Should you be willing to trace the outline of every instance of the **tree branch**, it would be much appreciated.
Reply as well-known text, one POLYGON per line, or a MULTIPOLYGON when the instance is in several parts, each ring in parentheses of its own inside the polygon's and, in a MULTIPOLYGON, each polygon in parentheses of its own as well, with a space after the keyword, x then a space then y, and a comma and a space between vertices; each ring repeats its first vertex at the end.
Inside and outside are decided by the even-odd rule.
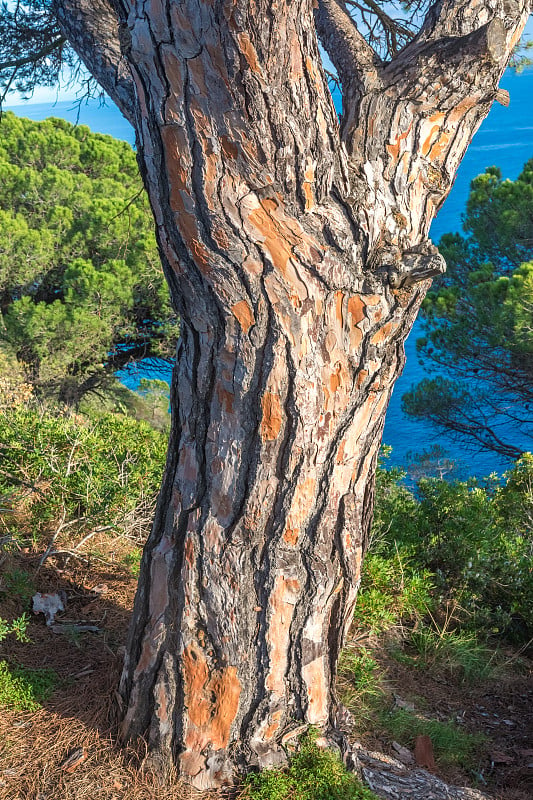
POLYGON ((451 66, 455 72, 456 65, 462 58, 463 72, 470 71, 473 57, 478 59, 485 55, 497 69, 503 70, 529 16, 531 4, 530 0, 489 0, 485 3, 475 3, 470 0, 438 0, 429 10, 419 32, 391 62, 389 71, 400 72, 407 65, 422 58, 426 61, 436 57, 441 64, 451 66))
POLYGON ((338 0, 318 0, 318 7, 315 11, 315 21, 317 32, 321 42, 331 59, 338 73, 345 94, 354 92, 360 96, 379 85, 379 72, 381 65, 381 61, 373 49, 359 32, 354 22, 338 0))
POLYGON ((61 30, 90 72, 116 104, 129 122, 134 125, 137 101, 133 82, 127 62, 122 56, 119 35, 119 23, 112 4, 106 0, 52 0, 52 6, 61 30))
POLYGON ((14 59, 10 61, 0 62, 0 72, 11 68, 18 69, 46 57, 66 43, 66 38, 62 36, 56 39, 44 47, 39 52, 32 53, 18 59, 14 59))

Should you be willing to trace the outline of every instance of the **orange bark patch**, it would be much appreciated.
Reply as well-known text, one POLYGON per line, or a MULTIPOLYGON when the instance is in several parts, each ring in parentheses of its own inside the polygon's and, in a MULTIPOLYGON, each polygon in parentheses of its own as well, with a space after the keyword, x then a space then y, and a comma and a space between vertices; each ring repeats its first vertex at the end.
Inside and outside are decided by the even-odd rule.
POLYGON ((219 247, 224 250, 227 250, 229 246, 229 241, 226 233, 223 228, 219 227, 215 227, 213 231, 213 237, 219 247))
POLYGON ((387 149, 395 161, 398 157, 400 152, 401 142, 406 139, 410 132, 412 127, 412 121, 408 128, 405 132, 399 134, 394 142, 387 144, 387 149))
POLYGON ((231 727, 237 713, 241 689, 236 667, 232 666, 210 673, 208 665, 201 649, 192 643, 184 650, 182 663, 186 703, 189 720, 193 727, 189 727, 186 737, 186 746, 192 750, 201 750, 210 743, 214 749, 223 749, 228 746, 231 727))
POLYGON ((282 412, 281 403, 279 395, 267 391, 263 396, 261 400, 263 415, 261 425, 261 438, 265 441, 275 440, 278 436, 280 432, 282 424, 282 412))
POLYGON ((352 317, 352 323, 354 326, 358 324, 365 319, 365 304, 360 296, 355 295, 348 298, 348 312, 352 317))
POLYGON ((297 544, 299 537, 299 531, 297 528, 287 527, 283 535, 283 540, 291 546, 295 546, 297 544))
POLYGON ((312 724, 316 724, 324 721, 327 717, 327 701, 328 693, 323 658, 318 658, 302 667, 302 675, 307 687, 308 709, 307 719, 312 724))
POLYGON ((319 73, 313 62, 310 57, 306 57, 305 63, 307 70, 320 94, 322 94, 322 85, 319 73))
POLYGON ((272 721, 266 728, 263 735, 263 739, 267 741, 272 740, 279 729, 283 716, 283 710, 279 710, 274 712, 271 717, 272 721))
POLYGON ((340 363, 336 365, 335 370, 330 377, 330 388, 331 392, 335 393, 343 381, 341 376, 342 370, 340 363))
POLYGON ((251 327, 255 324, 255 320, 253 312, 246 300, 241 300, 232 307, 232 312, 237 319, 243 331, 247 334, 251 327))
POLYGON ((268 203, 263 201, 260 208, 251 212, 250 217, 250 221, 260 232, 264 238, 266 247, 267 247, 274 265, 281 273, 285 275, 287 268, 288 261, 292 256, 292 246, 296 243, 289 230, 285 230, 278 221, 273 218, 270 212, 274 210, 272 203, 268 203))
POLYGON ((239 150, 237 144, 229 139, 227 136, 223 135, 220 140, 222 152, 226 158, 234 160, 238 158, 239 150))
POLYGON ((396 328, 398 323, 391 321, 388 322, 373 335, 371 339, 371 344, 379 344, 385 341, 396 328))
POLYGON ((339 323, 342 327, 343 324, 343 307, 342 309, 343 303, 344 293, 341 291, 336 291, 335 294, 336 314, 336 318, 339 323))
POLYGON ((187 190, 187 183, 188 171, 186 167, 183 163, 183 154, 187 152, 187 144, 180 127, 173 125, 166 125, 161 127, 161 135, 164 145, 167 173, 169 177, 170 195, 170 204, 172 209, 175 210, 175 205, 183 206, 181 198, 181 191, 187 190), (176 203, 176 196, 179 197, 179 203, 176 203))
POLYGON ((451 133, 442 133, 433 146, 429 154, 429 159, 432 161, 438 160, 442 160, 442 157, 445 153, 448 147, 451 137, 451 133))
POLYGON ((196 239, 192 239, 189 243, 190 250, 194 260, 199 269, 204 275, 208 275, 211 271, 209 252, 203 244, 196 239))
POLYGON ((304 195, 305 199, 305 211, 311 211, 315 204, 313 189, 311 183, 307 181, 304 181, 303 186, 304 195))
POLYGON ((367 370, 360 370, 360 371, 357 376, 357 380, 356 380, 358 389, 361 385, 362 385, 367 378, 369 374, 367 370))
POLYGON ((248 33, 245 32, 237 34, 237 39, 241 52, 252 71, 258 73, 262 72, 259 66, 256 50, 251 41, 248 33))
POLYGON ((237 713, 241 688, 236 667, 227 667, 215 676, 211 683, 211 690, 215 696, 215 712, 212 727, 212 740, 215 747, 222 749, 228 747, 231 725, 237 713))
POLYGON ((427 155, 439 130, 440 130, 440 125, 433 125, 428 135, 422 144, 421 151, 422 155, 425 156, 427 155))
POLYGON ((284 695, 284 680, 287 663, 287 651, 289 640, 289 631, 300 586, 298 579, 290 579, 278 574, 269 601, 270 618, 267 633, 269 648, 270 667, 266 679, 266 687, 280 697, 284 695))
POLYGON ((189 718, 193 725, 199 728, 206 726, 210 718, 210 705, 204 693, 209 680, 209 672, 207 663, 200 649, 193 644, 184 649, 182 662, 183 666, 186 699, 189 718))
POLYGON ((344 453, 346 445, 346 441, 347 440, 343 439, 340 444, 336 457, 336 462, 337 464, 341 464, 343 462, 344 458, 344 453))
POLYGON ((309 158, 307 164, 304 174, 304 179, 303 187, 305 199, 305 210, 309 211, 313 208, 315 204, 313 188, 313 184, 315 176, 315 166, 309 158))

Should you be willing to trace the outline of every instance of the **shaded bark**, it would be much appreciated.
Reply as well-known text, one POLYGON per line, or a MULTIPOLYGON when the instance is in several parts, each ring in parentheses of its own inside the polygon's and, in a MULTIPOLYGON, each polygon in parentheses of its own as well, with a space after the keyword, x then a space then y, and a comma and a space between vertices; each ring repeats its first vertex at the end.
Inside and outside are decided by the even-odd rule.
MULTIPOLYGON (((403 364, 403 345, 431 277, 443 269, 443 260, 427 238, 430 222, 446 195, 471 136, 489 108, 514 40, 527 15, 527 6, 443 2, 434 6, 420 34, 388 65, 375 60, 354 29, 341 53, 344 113, 339 127, 320 63, 312 4, 298 0, 288 4, 151 1, 116 4, 122 47, 135 87, 134 115, 142 174, 151 200, 164 267, 182 326, 172 390, 173 424, 166 472, 153 531, 146 547, 120 691, 126 709, 121 733, 125 739, 148 734, 152 752, 165 766, 175 761, 188 781, 203 789, 231 781, 236 767, 273 764, 284 758, 283 743, 296 722, 335 727, 335 663, 352 615, 371 515, 375 464, 389 395, 403 364)), ((329 1, 319 5, 316 19, 326 47, 334 48, 349 19, 329 1)), ((82 15, 86 0, 73 3, 82 15)))

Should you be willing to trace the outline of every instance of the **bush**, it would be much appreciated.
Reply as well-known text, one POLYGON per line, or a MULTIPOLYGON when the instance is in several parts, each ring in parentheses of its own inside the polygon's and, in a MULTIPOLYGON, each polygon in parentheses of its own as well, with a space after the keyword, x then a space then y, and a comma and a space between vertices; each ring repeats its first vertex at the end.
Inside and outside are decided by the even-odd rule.
POLYGON ((376 796, 361 784, 357 776, 347 771, 338 757, 330 751, 320 749, 316 743, 316 734, 311 732, 302 739, 300 750, 292 757, 286 770, 277 769, 269 770, 249 776, 246 781, 244 796, 245 800, 377 800, 376 796))
POLYGON ((450 600, 463 609, 462 625, 489 633, 500 633, 524 643, 533 636, 533 456, 525 454, 505 476, 502 484, 494 476, 481 484, 475 481, 448 481, 431 478, 420 479, 414 492, 400 484, 401 472, 380 468, 377 481, 376 514, 371 550, 364 567, 362 589, 355 617, 358 623, 378 632, 402 618, 423 614, 424 603, 430 608, 441 602, 450 600))
POLYGON ((121 530, 139 528, 135 532, 142 536, 150 521, 163 470, 166 448, 166 437, 145 423, 118 414, 106 414, 94 420, 77 415, 42 412, 32 408, 16 407, 0 415, 0 493, 2 505, 11 512, 4 515, 10 534, 20 537, 22 529, 38 543, 45 536, 67 529, 81 539, 85 532, 111 528, 121 530))
POLYGON ((374 633, 379 633, 404 619, 416 618, 425 613, 428 607, 432 606, 431 592, 432 588, 431 574, 426 570, 417 570, 407 561, 403 564, 398 551, 391 558, 369 553, 363 567, 362 584, 355 613, 355 624, 374 633))

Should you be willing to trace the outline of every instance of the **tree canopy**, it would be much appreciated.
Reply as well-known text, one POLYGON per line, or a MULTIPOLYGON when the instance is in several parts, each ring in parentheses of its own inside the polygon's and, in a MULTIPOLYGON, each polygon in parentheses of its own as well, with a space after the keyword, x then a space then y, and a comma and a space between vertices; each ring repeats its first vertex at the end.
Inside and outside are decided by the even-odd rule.
POLYGON ((533 160, 529 160, 515 181, 503 180, 499 168, 490 168, 472 182, 464 220, 464 234, 445 234, 438 245, 447 262, 447 273, 424 301, 425 335, 417 344, 420 355, 445 373, 437 377, 425 379, 403 397, 406 413, 431 421, 460 439, 515 459, 524 451, 533 449, 533 424, 532 420, 533 384, 533 160))
POLYGON ((1 312, 0 343, 19 360, 36 391, 74 403, 87 392, 101 388, 115 371, 131 359, 155 356, 171 357, 178 324, 170 305, 155 241, 152 218, 139 179, 135 155, 128 144, 54 118, 37 123, 5 113, 0 128, 0 308, 1 312))

